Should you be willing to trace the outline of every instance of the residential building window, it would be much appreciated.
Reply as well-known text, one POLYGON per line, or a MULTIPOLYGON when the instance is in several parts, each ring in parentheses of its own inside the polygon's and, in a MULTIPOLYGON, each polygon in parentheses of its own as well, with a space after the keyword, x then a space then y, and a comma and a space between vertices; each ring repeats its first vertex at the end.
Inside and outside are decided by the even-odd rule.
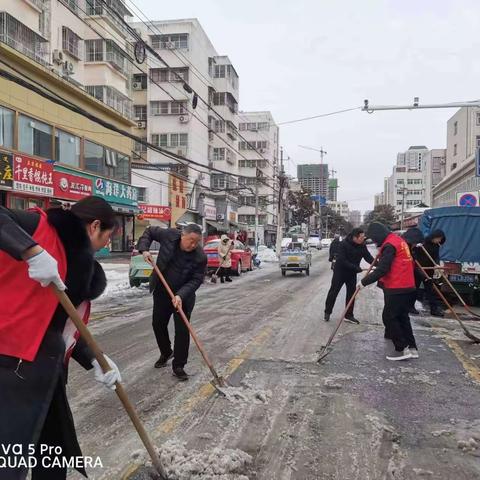
POLYGON ((152 44, 152 48, 157 49, 188 49, 188 34, 183 34, 156 35, 151 37, 152 44))
POLYGON ((81 60, 81 38, 75 33, 67 27, 63 26, 62 29, 62 46, 63 50, 67 52, 76 59, 81 60))
POLYGON ((130 175, 130 157, 126 155, 116 152, 111 152, 116 155, 116 166, 109 169, 109 176, 116 179, 124 182, 129 183, 131 178, 130 175))
POLYGON ((147 89, 147 75, 145 74, 134 74, 133 77, 133 89, 136 90, 143 90, 147 89))
POLYGON ((457 135, 458 131, 458 121, 455 121, 454 124, 454 133, 452 134, 457 135))
POLYGON ((225 131, 225 122, 222 120, 215 120, 214 123, 214 131, 217 133, 224 133, 225 131))
POLYGON ((8 148, 13 148, 14 129, 15 117, 15 113, 11 110, 0 106, 0 146, 8 148))
POLYGON ((178 195, 176 195, 176 207, 179 208, 180 206, 180 196, 178 195))
POLYGON ((214 78, 225 78, 226 76, 226 65, 215 65, 214 68, 214 78))
POLYGON ((187 113, 187 102, 183 101, 167 102, 169 101, 153 101, 150 103, 151 109, 151 115, 181 115, 187 113))
POLYGON ((132 101, 127 97, 113 87, 102 85, 89 85, 85 87, 87 93, 114 109, 125 117, 130 118, 132 117, 132 101))
POLYGON ((99 174, 105 174, 105 160, 104 147, 88 140, 85 140, 84 145, 84 157, 85 169, 99 174))
POLYGON ((457 144, 454 144, 453 155, 456 156, 457 154, 457 144))
POLYGON ((85 40, 86 56, 85 61, 88 62, 102 61, 104 57, 103 40, 101 39, 94 40, 85 40))
POLYGON ((67 132, 60 130, 56 130, 55 135, 55 158, 57 162, 75 167, 80 167, 80 138, 67 132))
POLYGON ((44 123, 29 117, 20 114, 19 121, 19 137, 18 141, 19 150, 24 153, 50 159, 52 158, 52 127, 44 123))
MULTIPOLYGON (((134 144, 134 151, 137 152, 147 152, 147 146, 141 142, 135 141, 134 144)), ((147 140, 146 138, 142 139, 146 142, 147 140)))
POLYGON ((146 121, 147 119, 147 106, 145 105, 134 105, 134 116, 136 120, 142 121, 146 121))
POLYGON ((216 161, 221 161, 225 160, 225 148, 214 148, 213 151, 213 160, 216 161))
POLYGON ((476 136, 476 147, 479 148, 480 148, 480 136, 476 136))
POLYGON ((189 76, 189 68, 174 68, 170 69, 166 68, 151 68, 150 71, 150 77, 151 81, 155 83, 176 82, 188 82, 189 76))
POLYGON ((167 148, 188 147, 188 134, 184 133, 173 133, 169 134, 152 134, 152 144, 162 147, 167 148))
POLYGON ((136 187, 138 192, 137 198, 139 203, 147 203, 148 199, 147 198, 147 188, 145 187, 136 187))
POLYGON ((477 112, 476 115, 476 125, 479 126, 480 126, 480 112, 477 112))
POLYGON ((151 114, 155 116, 161 115, 165 115, 169 114, 169 102, 163 101, 151 101, 150 104, 151 110, 151 114))
POLYGON ((185 197, 182 197, 181 202, 182 206, 181 208, 185 209, 186 207, 186 201, 185 197))
POLYGON ((78 0, 60 0, 60 2, 64 4, 66 6, 71 10, 76 13, 78 9, 78 0))
POLYGON ((212 96, 213 104, 216 105, 227 105, 232 113, 238 113, 238 104, 232 95, 228 92, 214 92, 212 96))
POLYGON ((270 126, 269 122, 261 122, 257 123, 257 129, 260 131, 268 131, 270 127, 270 126))
POLYGON ((187 111, 187 106, 186 102, 182 101, 183 102, 170 102, 170 112, 172 115, 175 114, 182 115, 180 114, 185 114, 187 111))

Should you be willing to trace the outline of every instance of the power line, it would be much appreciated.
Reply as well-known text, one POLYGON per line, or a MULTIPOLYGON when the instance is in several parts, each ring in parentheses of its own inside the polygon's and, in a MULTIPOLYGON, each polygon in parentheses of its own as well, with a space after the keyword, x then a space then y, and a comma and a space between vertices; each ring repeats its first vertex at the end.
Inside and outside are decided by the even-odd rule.
POLYGON ((354 108, 350 108, 331 112, 303 118, 288 121, 280 122, 278 123, 279 127, 280 125, 284 125, 296 123, 306 121, 324 117, 331 116, 343 113, 361 109, 361 107, 352 107, 354 108))

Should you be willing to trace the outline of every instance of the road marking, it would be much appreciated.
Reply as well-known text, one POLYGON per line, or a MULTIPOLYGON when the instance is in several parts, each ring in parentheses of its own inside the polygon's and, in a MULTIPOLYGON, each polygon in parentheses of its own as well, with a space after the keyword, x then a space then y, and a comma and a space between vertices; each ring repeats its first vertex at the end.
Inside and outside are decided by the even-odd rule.
POLYGON ((480 370, 468 357, 463 350, 459 344, 455 341, 451 339, 444 338, 444 342, 445 341, 471 378, 477 383, 480 384, 480 370))
MULTIPOLYGON (((169 434, 185 419, 185 415, 189 413, 198 405, 209 398, 216 390, 210 382, 202 385, 183 405, 180 409, 178 413, 165 420, 154 431, 153 435, 155 441, 163 434, 169 434)), ((266 326, 250 341, 238 356, 231 359, 222 372, 224 376, 229 376, 239 368, 250 355, 255 347, 262 345, 267 339, 272 331, 272 327, 266 326)), ((131 464, 126 466, 120 476, 121 480, 129 480, 132 475, 142 466, 137 464, 131 464)))

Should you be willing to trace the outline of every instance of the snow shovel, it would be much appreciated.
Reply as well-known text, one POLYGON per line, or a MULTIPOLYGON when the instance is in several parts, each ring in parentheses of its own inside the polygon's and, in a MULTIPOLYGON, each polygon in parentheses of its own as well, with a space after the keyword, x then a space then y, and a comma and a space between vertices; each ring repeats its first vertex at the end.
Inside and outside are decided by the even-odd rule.
POLYGON ((210 280, 210 282, 215 284, 217 283, 218 273, 220 269, 223 265, 226 260, 226 256, 228 256, 228 255, 233 248, 233 241, 229 248, 225 257, 222 261, 217 269, 213 275, 212 273, 212 276, 210 280))
MULTIPOLYGON (((334 338, 341 326, 344 320, 347 313, 354 301, 360 290, 357 286, 355 291, 344 310, 335 328, 329 338, 325 346, 323 346, 319 353, 319 357, 317 361, 319 364, 330 352, 329 348, 334 338)), ((368 269, 364 277, 366 277, 371 271, 373 267, 377 261, 380 254, 379 251, 374 259, 374 260, 368 269)))
MULTIPOLYGON (((463 299, 461 296, 451 283, 446 275, 445 276, 444 270, 439 267, 440 272, 442 277, 447 284, 451 289, 452 291, 459 300, 466 311, 471 315, 477 318, 480 318, 480 315, 473 312, 463 299)), ((432 263, 432 264, 436 265, 436 263, 428 252, 423 245, 420 245, 420 246, 427 257, 432 263)))
MULTIPOLYGON (((222 391, 222 387, 227 387, 228 385, 225 379, 221 376, 219 376, 212 363, 204 350, 203 346, 192 327, 181 306, 177 311, 182 319, 199 351, 205 363, 211 372, 214 378, 212 379, 211 383, 218 392, 225 396, 225 392, 222 391)), ((172 300, 174 299, 175 295, 171 289, 157 265, 153 262, 149 261, 153 268, 172 300)))
POLYGON ((424 268, 420 264, 417 259, 415 260, 417 265, 427 277, 432 281, 432 285, 434 289, 439 296, 450 311, 454 317, 459 323, 465 335, 475 343, 480 343, 480 338, 477 337, 470 332, 465 325, 460 319, 449 302, 447 300, 435 283, 433 283, 433 279, 429 276, 424 268))
MULTIPOLYGON (((161 480, 167 480, 168 478, 166 471, 162 464, 160 459, 156 452, 152 442, 141 421, 122 384, 116 381, 116 387, 115 391, 131 420, 139 436, 151 458, 153 466, 159 475, 161 480)), ((104 373, 111 369, 105 358, 103 353, 98 344, 83 321, 67 295, 52 284, 51 287, 65 311, 67 313, 82 337, 93 352, 104 373)))

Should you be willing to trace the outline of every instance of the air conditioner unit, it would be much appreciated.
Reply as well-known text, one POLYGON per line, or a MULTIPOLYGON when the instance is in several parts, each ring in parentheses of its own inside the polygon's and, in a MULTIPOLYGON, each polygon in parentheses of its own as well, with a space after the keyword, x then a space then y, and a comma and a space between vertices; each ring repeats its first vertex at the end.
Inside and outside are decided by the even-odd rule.
POLYGON ((74 65, 73 63, 69 61, 65 61, 63 64, 63 72, 67 75, 72 75, 74 72, 74 65))
POLYGON ((225 219, 225 215, 223 214, 217 214, 216 218, 218 222, 219 221, 223 221, 225 219))
POLYGON ((181 156, 185 156, 186 154, 186 150, 184 149, 178 149, 176 153, 177 153, 177 155, 181 156))
POLYGON ((143 90, 141 82, 133 82, 132 85, 133 90, 137 91, 142 90, 143 90))
POLYGON ((190 115, 181 115, 179 118, 179 122, 182 123, 188 123, 190 119, 189 116, 190 115))
POLYGON ((137 124, 137 128, 142 129, 146 129, 147 123, 145 120, 141 120, 143 121, 138 121, 137 124))
POLYGON ((166 45, 166 49, 175 49, 176 47, 175 48, 175 44, 176 43, 168 41, 170 42, 166 42, 165 47, 166 45))
POLYGON ((58 64, 62 64, 64 60, 64 56, 62 51, 57 49, 53 51, 52 58, 54 63, 58 64))

